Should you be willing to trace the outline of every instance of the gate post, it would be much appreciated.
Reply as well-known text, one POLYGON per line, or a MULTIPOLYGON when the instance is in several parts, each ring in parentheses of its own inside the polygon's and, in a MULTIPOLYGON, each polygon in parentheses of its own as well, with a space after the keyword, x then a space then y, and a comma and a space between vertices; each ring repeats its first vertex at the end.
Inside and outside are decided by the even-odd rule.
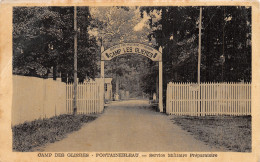
MULTIPOLYGON (((105 80, 104 75, 104 62, 105 61, 101 60, 101 68, 100 66, 101 71, 100 75, 101 81, 100 85, 101 83, 100 90, 100 112, 102 112, 104 108, 104 78, 105 80)), ((101 48, 101 54, 104 50, 104 48, 102 45, 101 48)))
MULTIPOLYGON (((163 76, 163 72, 162 57, 161 60, 159 62, 159 108, 160 112, 163 112, 163 78, 162 74, 163 76)), ((159 52, 163 53, 162 52, 162 47, 160 47, 159 50, 159 52)))

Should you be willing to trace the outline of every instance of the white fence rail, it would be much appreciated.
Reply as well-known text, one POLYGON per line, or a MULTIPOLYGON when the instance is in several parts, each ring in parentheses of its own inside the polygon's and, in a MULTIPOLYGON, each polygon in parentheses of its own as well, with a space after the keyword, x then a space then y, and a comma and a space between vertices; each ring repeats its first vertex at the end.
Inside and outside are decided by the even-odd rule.
MULTIPOLYGON (((77 113, 82 114, 84 114, 99 113, 103 111, 101 108, 100 103, 101 96, 100 98, 100 89, 101 87, 99 82, 95 81, 88 81, 90 82, 82 83, 78 83, 77 90, 77 113)), ((66 86, 66 109, 68 113, 73 113, 73 98, 74 90, 73 83, 68 83, 66 86)))
POLYGON ((251 115, 251 83, 201 83, 200 85, 191 83, 169 83, 167 86, 167 95, 166 112, 167 114, 182 115, 199 116, 212 115, 232 115, 236 116, 241 115, 251 115))
POLYGON ((33 77, 21 76, 13 75, 13 81, 12 116, 12 125, 20 124, 26 121, 30 121, 41 118, 48 118, 57 115, 66 113, 66 84, 61 82, 60 80, 55 81, 52 79, 44 79, 33 77))

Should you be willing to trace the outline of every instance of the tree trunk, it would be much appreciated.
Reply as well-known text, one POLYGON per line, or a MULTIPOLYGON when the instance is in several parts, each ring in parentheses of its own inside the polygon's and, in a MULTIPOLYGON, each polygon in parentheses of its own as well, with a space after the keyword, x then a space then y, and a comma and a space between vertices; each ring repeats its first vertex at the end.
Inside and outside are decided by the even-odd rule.
POLYGON ((57 78, 57 67, 55 63, 53 66, 53 80, 56 80, 57 78))
POLYGON ((50 71, 51 70, 47 69, 47 72, 44 76, 45 79, 48 79, 48 74, 49 76, 50 71))
POLYGON ((119 94, 119 78, 120 77, 116 76, 116 94, 119 94))
POLYGON ((156 101, 160 101, 158 100, 159 96, 159 78, 157 74, 156 79, 156 101))
POLYGON ((67 83, 67 77, 66 73, 61 73, 61 81, 67 83))
POLYGON ((176 70, 174 73, 174 80, 177 81, 178 81, 178 77, 177 72, 176 70))

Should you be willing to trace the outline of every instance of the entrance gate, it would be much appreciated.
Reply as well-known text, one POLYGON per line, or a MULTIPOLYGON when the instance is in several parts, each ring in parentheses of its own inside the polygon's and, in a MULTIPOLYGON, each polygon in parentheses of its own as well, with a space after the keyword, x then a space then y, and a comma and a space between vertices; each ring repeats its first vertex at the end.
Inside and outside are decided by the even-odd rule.
MULTIPOLYGON (((101 94, 104 94, 104 61, 108 61, 118 56, 126 54, 137 54, 142 55, 152 60, 152 61, 156 61, 159 62, 159 108, 160 112, 163 112, 163 86, 162 67, 163 67, 162 62, 162 49, 160 46, 159 51, 153 48, 143 44, 137 43, 124 43, 109 48, 105 50, 103 46, 101 48, 101 77, 102 81, 101 86, 101 94)), ((104 107, 104 96, 101 95, 101 100, 100 98, 101 104, 100 104, 102 111, 104 107)))

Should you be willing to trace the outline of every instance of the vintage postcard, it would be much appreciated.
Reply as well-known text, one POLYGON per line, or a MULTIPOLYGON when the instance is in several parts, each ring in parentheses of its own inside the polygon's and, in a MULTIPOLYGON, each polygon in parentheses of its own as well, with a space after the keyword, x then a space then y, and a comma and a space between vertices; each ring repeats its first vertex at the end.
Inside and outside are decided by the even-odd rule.
POLYGON ((171 161, 260 161, 259 110, 260 79, 259 66, 260 59, 259 54, 259 1, 253 1, 108 1, 23 1, 7 0, 1 2, 0 17, 0 49, 1 91, 0 116, 1 132, 0 161, 171 161))

